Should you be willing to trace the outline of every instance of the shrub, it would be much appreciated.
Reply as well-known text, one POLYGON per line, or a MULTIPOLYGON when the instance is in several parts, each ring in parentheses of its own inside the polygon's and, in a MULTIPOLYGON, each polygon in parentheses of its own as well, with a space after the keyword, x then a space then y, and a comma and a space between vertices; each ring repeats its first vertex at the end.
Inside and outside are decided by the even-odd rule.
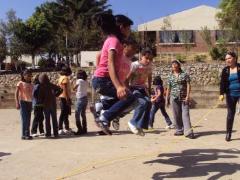
POLYGON ((206 60, 207 56, 205 55, 195 55, 194 57, 194 61, 199 62, 204 62, 206 60))
POLYGON ((223 47, 214 47, 210 49, 210 52, 209 52, 212 59, 213 60, 224 60, 225 59, 225 55, 227 51, 227 48, 223 47))

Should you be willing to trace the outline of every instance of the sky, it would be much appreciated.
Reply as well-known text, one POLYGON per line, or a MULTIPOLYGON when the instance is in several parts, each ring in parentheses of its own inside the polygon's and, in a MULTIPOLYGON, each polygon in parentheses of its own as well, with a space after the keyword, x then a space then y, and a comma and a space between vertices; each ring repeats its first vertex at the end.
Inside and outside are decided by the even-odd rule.
MULTIPOLYGON (((110 4, 114 14, 124 14, 131 18, 134 22, 134 27, 145 22, 152 20, 172 14, 188 9, 201 5, 207 5, 217 7, 222 0, 108 0, 108 4, 110 4)), ((35 7, 47 1, 45 0, 0 0, 0 19, 5 20, 6 16, 6 12, 11 9, 15 10, 18 17, 24 20, 31 16, 34 11, 35 7)))

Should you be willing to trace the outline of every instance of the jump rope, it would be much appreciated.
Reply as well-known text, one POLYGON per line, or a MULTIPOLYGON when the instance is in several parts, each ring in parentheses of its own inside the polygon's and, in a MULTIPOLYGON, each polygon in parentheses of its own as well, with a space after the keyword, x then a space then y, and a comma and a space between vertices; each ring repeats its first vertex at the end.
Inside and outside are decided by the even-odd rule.
MULTIPOLYGON (((81 174, 98 169, 108 166, 126 161, 138 159, 141 159, 158 156, 160 152, 158 151, 156 152, 149 153, 147 154, 131 155, 115 158, 110 159, 106 160, 96 161, 91 162, 87 165, 83 167, 76 169, 60 177, 56 178, 56 180, 61 180, 65 179, 81 174)), ((187 133, 195 129, 202 121, 207 120, 207 117, 223 102, 218 100, 216 104, 205 113, 195 124, 195 125, 190 128, 187 132, 187 133)), ((179 141, 184 139, 184 137, 177 140, 179 143, 179 141)))

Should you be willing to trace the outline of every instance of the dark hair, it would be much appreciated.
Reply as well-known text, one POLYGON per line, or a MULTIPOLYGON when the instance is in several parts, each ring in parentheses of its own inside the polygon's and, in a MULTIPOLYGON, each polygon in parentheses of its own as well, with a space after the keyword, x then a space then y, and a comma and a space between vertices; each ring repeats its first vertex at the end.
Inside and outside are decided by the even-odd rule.
POLYGON ((179 67, 181 67, 181 65, 180 61, 176 60, 174 60, 170 63, 173 64, 174 63, 178 64, 179 67))
POLYGON ((120 14, 118 15, 116 15, 114 16, 116 21, 117 26, 123 25, 125 27, 133 25, 133 21, 131 19, 124 15, 120 14))
POLYGON ((34 85, 39 84, 40 84, 39 78, 39 74, 35 75, 33 82, 33 84, 36 84, 34 85))
POLYGON ((238 57, 236 53, 233 51, 229 51, 225 54, 228 55, 229 55, 236 59, 237 62, 238 57))
POLYGON ((147 47, 147 48, 142 49, 141 54, 143 56, 145 56, 147 54, 151 54, 152 56, 152 52, 151 49, 147 47))
POLYGON ((87 80, 87 73, 83 70, 78 70, 77 75, 77 79, 87 80))
MULTIPOLYGON (((23 77, 26 75, 32 75, 32 72, 29 70, 24 70, 21 74, 21 81, 26 82, 25 78, 23 77)), ((31 82, 31 81, 30 80, 30 82, 31 82)))
POLYGON ((127 17, 123 15, 119 15, 113 16, 111 12, 108 11, 103 13, 97 14, 94 17, 94 19, 96 23, 101 29, 104 34, 108 35, 112 34, 116 36, 119 40, 120 41, 122 42, 124 38, 124 36, 121 32, 120 29, 120 25, 127 26, 129 26, 133 24, 133 22, 127 17))
POLYGON ((72 74, 71 68, 69 67, 63 66, 65 67, 62 67, 60 74, 61 75, 63 75, 68 76, 72 74))
POLYGON ((136 47, 138 43, 137 42, 133 37, 128 37, 128 38, 123 40, 122 43, 128 45, 136 45, 136 47))
POLYGON ((162 85, 163 83, 163 82, 160 76, 156 76, 153 81, 153 85, 162 85))

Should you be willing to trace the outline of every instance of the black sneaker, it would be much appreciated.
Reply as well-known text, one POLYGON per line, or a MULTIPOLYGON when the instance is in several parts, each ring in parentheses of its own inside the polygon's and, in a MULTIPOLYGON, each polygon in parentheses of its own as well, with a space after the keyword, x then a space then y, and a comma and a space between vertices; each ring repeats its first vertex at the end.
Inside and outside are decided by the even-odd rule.
POLYGON ((190 133, 190 134, 186 136, 186 138, 193 139, 195 139, 194 133, 190 133))
POLYGON ((96 123, 97 123, 99 128, 101 128, 101 129, 104 133, 108 135, 112 135, 111 131, 109 129, 108 125, 106 125, 101 121, 96 121, 96 123))
POLYGON ((112 122, 112 126, 115 130, 119 130, 120 126, 119 121, 119 119, 114 119, 112 122))
POLYGON ((182 132, 176 132, 175 131, 174 136, 181 136, 185 134, 182 132))

